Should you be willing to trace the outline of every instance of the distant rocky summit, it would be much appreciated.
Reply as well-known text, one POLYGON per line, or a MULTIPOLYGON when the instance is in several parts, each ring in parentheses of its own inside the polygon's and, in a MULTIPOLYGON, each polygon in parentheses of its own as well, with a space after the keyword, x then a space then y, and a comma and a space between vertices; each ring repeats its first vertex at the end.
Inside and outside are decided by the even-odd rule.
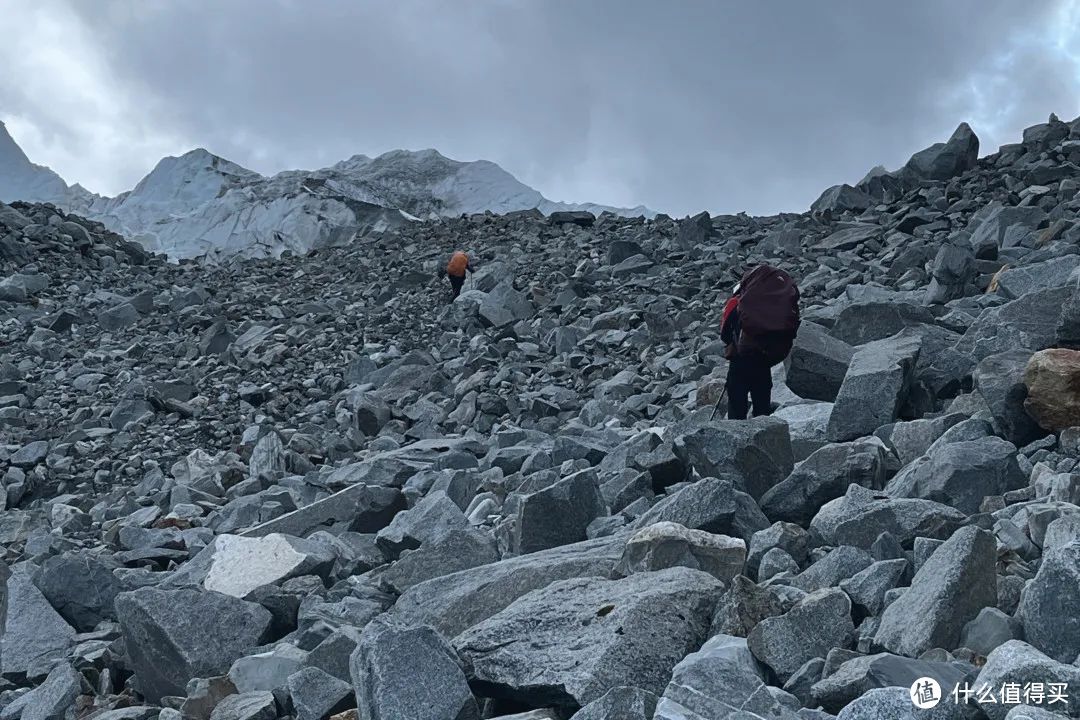
MULTIPOLYGON (((527 208, 494 215, 434 191, 429 178, 364 196, 345 177, 375 176, 398 159, 356 159, 335 169, 262 178, 204 153, 166 161, 123 202, 113 199, 108 223, 39 202, 0 204, 0 581, 1 720, 411 720, 782 720, 1080 718, 1080 123, 1051 120, 984 158, 966 124, 892 173, 877 169, 856 185, 828 189, 806 214, 669 218, 527 208), (151 222, 153 202, 222 207, 236 199, 274 197, 369 218, 372 228, 341 243, 266 245, 266 257, 172 262, 109 227, 151 222), (762 261, 785 268, 800 282, 804 318, 790 359, 773 372, 775 413, 746 421, 710 420, 728 369, 719 337, 720 311, 740 271, 762 261), (454 249, 467 248, 477 268, 455 301, 439 271, 454 249), (943 695, 934 709, 915 710, 910 688, 929 677, 943 695), (951 691, 984 688, 956 707, 951 691)), ((179 247, 186 220, 160 230, 179 247)), ((60 187, 36 171, 41 193, 60 187)))
POLYGON ((174 259, 197 257, 276 257, 286 250, 296 252, 353 242, 358 238, 391 230, 418 220, 487 212, 502 213, 535 209, 545 214, 561 211, 612 212, 620 215, 652 217, 656 213, 642 206, 628 209, 598 205, 552 202, 489 161, 457 162, 433 150, 388 152, 373 159, 360 154, 322 170, 286 171, 268 178, 201 149, 164 159, 130 191, 111 198, 94 195, 78 185, 69 187, 53 170, 32 164, 0 121, 0 202, 23 201, 52 203, 66 211, 103 222, 110 229, 174 259))

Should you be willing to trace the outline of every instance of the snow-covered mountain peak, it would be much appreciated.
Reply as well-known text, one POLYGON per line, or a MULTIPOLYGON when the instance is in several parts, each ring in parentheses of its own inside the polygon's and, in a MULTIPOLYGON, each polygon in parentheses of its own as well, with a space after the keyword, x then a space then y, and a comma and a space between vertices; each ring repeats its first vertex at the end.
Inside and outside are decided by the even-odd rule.
POLYGON ((16 200, 24 200, 34 202, 48 202, 60 205, 64 204, 69 194, 68 186, 61 177, 48 168, 32 163, 10 134, 5 124, 0 120, 0 202, 10 202, 16 200))
POLYGON ((360 154, 315 171, 291 170, 266 177, 202 148, 163 158, 132 190, 109 199, 94 195, 78 185, 70 187, 50 169, 33 165, 0 124, 0 201, 22 200, 45 201, 95 219, 153 249, 179 258, 210 254, 276 255, 286 249, 301 252, 328 244, 346 243, 365 233, 389 230, 416 219, 487 212, 504 213, 535 208, 545 213, 562 210, 610 211, 625 215, 654 214, 642 207, 628 209, 551 202, 493 162, 481 160, 466 162, 450 159, 434 149, 388 151, 373 158, 360 154))

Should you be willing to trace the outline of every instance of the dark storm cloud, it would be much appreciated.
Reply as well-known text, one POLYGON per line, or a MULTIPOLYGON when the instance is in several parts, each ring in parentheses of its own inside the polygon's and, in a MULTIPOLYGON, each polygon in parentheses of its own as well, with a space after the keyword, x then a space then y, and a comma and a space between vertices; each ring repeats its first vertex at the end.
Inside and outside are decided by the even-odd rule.
POLYGON ((263 172, 326 165, 355 153, 376 154, 390 149, 434 147, 456 159, 489 158, 554 199, 646 205, 678 215, 709 209, 713 212, 803 210, 829 184, 857 181, 872 165, 899 166, 913 151, 946 137, 961 120, 970 121, 982 138, 984 155, 1053 111, 1069 119, 1080 113, 1072 4, 968 0, 769 2, 582 0, 331 2, 252 0, 156 3, 115 0, 70 5, 98 47, 116 86, 129 96, 129 108, 172 142, 199 145, 263 172))

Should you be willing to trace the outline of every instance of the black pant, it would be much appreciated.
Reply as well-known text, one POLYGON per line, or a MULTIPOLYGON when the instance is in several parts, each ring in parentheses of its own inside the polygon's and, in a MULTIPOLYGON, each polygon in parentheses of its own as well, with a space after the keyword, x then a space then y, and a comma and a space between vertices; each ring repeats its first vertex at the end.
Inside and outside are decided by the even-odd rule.
POLYGON ((762 416, 771 414, 771 392, 772 384, 770 367, 763 359, 748 353, 748 355, 737 355, 730 361, 726 385, 728 396, 728 419, 747 419, 751 398, 753 403, 754 416, 762 416))
POLYGON ((452 297, 457 298, 465 281, 465 275, 460 276, 448 275, 452 290, 452 297))

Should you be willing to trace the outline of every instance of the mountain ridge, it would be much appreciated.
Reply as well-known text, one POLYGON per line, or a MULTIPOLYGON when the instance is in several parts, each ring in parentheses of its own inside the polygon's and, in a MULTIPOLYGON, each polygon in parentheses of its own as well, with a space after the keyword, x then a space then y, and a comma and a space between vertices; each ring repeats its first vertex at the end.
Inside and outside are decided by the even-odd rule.
POLYGON ((643 206, 621 208, 591 203, 553 202, 492 161, 457 161, 433 149, 388 151, 373 158, 359 154, 317 170, 285 170, 266 177, 199 146, 180 155, 163 157, 132 189, 111 197, 94 194, 77 184, 71 185, 51 169, 32 162, 0 123, 0 201, 51 202, 64 210, 87 216, 157 252, 163 252, 175 259, 203 256, 276 256, 285 251, 305 252, 318 247, 352 241, 363 234, 385 231, 410 221, 488 212, 499 214, 534 208, 545 214, 560 211, 612 212, 624 216, 655 216, 655 212, 643 206))

